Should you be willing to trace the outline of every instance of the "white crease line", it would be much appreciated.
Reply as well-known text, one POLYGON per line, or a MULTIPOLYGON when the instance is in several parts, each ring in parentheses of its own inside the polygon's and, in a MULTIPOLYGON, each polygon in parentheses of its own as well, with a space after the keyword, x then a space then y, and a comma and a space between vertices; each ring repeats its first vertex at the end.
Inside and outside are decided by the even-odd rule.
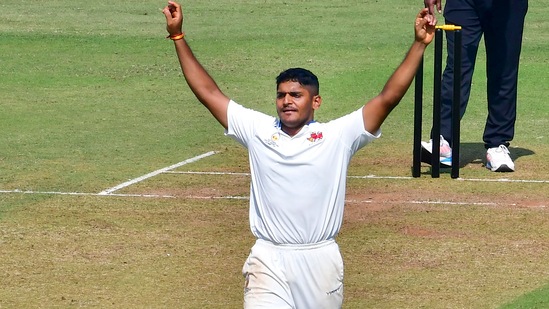
MULTIPOLYGON (((468 205, 479 206, 517 206, 520 204, 514 203, 506 203, 484 202, 466 202, 444 201, 426 201, 408 200, 398 201, 358 200, 350 200, 346 199, 345 202, 348 203, 355 203, 370 204, 374 203, 383 204, 413 204, 436 205, 451 205, 464 206, 468 205)), ((244 200, 249 200, 249 196, 220 196, 216 197, 212 196, 187 196, 184 198, 193 199, 215 199, 244 200)), ((546 208, 546 205, 538 205, 534 207, 541 208, 546 208)))
POLYGON ((201 159, 215 154, 215 151, 210 151, 210 152, 203 154, 181 162, 155 171, 134 179, 130 180, 119 185, 103 191, 97 194, 100 195, 108 195, 115 191, 126 187, 144 180, 155 176, 168 171, 175 168, 197 161, 201 159))
POLYGON ((345 200, 346 203, 364 203, 369 204, 375 202, 372 200, 345 200))
POLYGON ((409 201, 409 203, 414 204, 426 204, 447 205, 465 205, 486 206, 493 206, 502 205, 517 206, 517 204, 515 203, 505 203, 485 202, 462 202, 442 201, 409 201))
POLYGON ((369 175, 365 175, 363 176, 348 176, 348 178, 363 179, 399 179, 408 180, 413 179, 413 177, 405 176, 383 176, 369 175))
POLYGON ((164 173, 179 174, 188 174, 207 175, 231 175, 246 176, 250 176, 250 173, 230 172, 204 172, 184 171, 168 171, 164 173))
POLYGON ((175 198, 175 196, 166 195, 148 194, 103 194, 95 193, 73 192, 68 192, 46 191, 42 191, 20 190, 16 189, 14 190, 0 190, 0 193, 9 193, 32 194, 55 195, 60 195, 83 196, 102 196, 109 195, 107 196, 130 197, 141 197, 162 198, 175 198))
MULTIPOLYGON (((374 203, 387 204, 414 204, 437 205, 461 205, 488 206, 496 206, 500 205, 511 206, 518 206, 521 204, 513 203, 478 202, 464 202, 442 201, 416 201, 418 200, 402 201, 354 200, 345 200, 346 203, 357 203, 370 204, 374 203)), ((118 194, 114 193, 108 194, 88 193, 80 192, 67 192, 45 191, 32 191, 28 190, 26 191, 17 189, 15 190, 0 190, 0 193, 38 194, 49 195, 60 195, 83 196, 100 196, 123 197, 163 198, 178 198, 177 196, 169 195, 143 194, 118 194)), ((230 200, 249 200, 249 196, 186 196, 182 198, 190 199, 217 200, 225 199, 230 200)), ((549 207, 546 205, 537 205, 536 208, 544 208, 549 207)))
MULTIPOLYGON (((210 172, 188 171, 169 171, 165 173, 180 174, 186 174, 209 175, 233 175, 246 176, 250 176, 250 173, 236 172, 210 172)), ((402 176, 381 176, 371 175, 367 175, 365 176, 348 176, 348 178, 371 179, 413 179, 412 177, 402 176)))
MULTIPOLYGON (((515 180, 511 179, 487 179, 463 178, 459 178, 455 180, 466 181, 489 182, 495 182, 518 183, 549 183, 549 180, 529 180, 519 179, 515 180)), ((185 174, 208 175, 232 175, 249 176, 251 173, 235 172, 210 172, 188 171, 168 171, 165 173, 180 174, 185 174)), ((417 178, 408 176, 388 176, 366 175, 361 176, 357 175, 352 175, 347 178, 362 179, 389 179, 412 180, 417 178)))
POLYGON ((464 181, 468 181, 487 182, 501 182, 520 183, 549 183, 549 180, 535 180, 507 179, 479 179, 469 178, 471 179, 465 178, 458 178, 458 180, 464 181))
POLYGON ((16 189, 14 190, 0 190, 0 193, 13 193, 30 194, 34 194, 55 195, 72 195, 85 196, 89 196, 98 195, 94 193, 69 192, 65 192, 47 191, 40 191, 22 190, 16 189))
MULTIPOLYGON (((176 198, 176 196, 168 195, 147 194, 121 194, 113 193, 111 194, 107 194, 108 196, 123 197, 142 197, 161 198, 176 198)), ((104 196, 106 195, 97 194, 97 196, 104 196)))
POLYGON ((184 198, 191 199, 225 199, 244 200, 249 200, 249 196, 208 196, 187 196, 184 198))
POLYGON ((442 201, 419 201, 415 200, 401 201, 387 201, 365 200, 346 200, 346 202, 351 203, 372 203, 395 204, 399 204, 403 203, 412 204, 423 204, 446 205, 464 205, 487 206, 493 206, 502 205, 517 206, 517 204, 511 203, 504 204, 500 203, 488 202, 464 202, 442 201))

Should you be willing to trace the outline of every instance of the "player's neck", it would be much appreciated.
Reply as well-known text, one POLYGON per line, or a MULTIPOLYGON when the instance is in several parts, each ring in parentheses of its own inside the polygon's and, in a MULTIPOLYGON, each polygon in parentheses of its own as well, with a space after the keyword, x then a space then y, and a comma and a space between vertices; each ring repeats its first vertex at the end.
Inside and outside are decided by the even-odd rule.
POLYGON ((284 132, 291 137, 292 137, 298 134, 306 125, 310 125, 312 123, 317 122, 313 119, 298 127, 294 128, 290 128, 286 126, 282 123, 280 123, 281 129, 284 132))
POLYGON ((287 134, 288 136, 292 137, 296 135, 300 132, 303 127, 304 126, 301 126, 297 128, 290 128, 283 125, 282 124, 281 130, 287 134))

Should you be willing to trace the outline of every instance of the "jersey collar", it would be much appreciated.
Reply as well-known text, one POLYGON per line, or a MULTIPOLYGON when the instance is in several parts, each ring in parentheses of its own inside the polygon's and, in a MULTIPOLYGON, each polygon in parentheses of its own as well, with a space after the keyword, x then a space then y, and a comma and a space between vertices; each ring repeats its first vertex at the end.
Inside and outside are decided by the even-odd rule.
MULTIPOLYGON (((280 119, 276 119, 275 125, 278 129, 282 129, 281 128, 282 123, 281 123, 280 119)), ((313 120, 310 121, 305 124, 305 125, 309 125, 316 122, 317 121, 313 119, 313 120)))

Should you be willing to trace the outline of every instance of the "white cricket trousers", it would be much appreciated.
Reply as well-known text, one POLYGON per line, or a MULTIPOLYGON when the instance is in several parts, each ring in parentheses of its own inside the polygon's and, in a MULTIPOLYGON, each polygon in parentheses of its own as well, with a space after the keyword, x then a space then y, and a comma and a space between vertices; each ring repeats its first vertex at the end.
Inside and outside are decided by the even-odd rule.
POLYGON ((333 240, 325 241, 320 243, 307 245, 276 245, 270 242, 258 239, 253 247, 243 267, 243 274, 245 278, 244 299, 244 309, 337 309, 342 307, 343 297, 343 283, 344 271, 342 257, 337 243, 333 240))

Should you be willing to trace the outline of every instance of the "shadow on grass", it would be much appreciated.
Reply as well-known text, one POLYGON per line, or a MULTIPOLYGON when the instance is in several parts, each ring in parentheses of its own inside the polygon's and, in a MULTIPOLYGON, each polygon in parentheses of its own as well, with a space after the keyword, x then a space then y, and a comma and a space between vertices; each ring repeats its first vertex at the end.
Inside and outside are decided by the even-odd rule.
MULTIPOLYGON (((470 164, 479 164, 484 165, 486 158, 486 150, 483 143, 460 143, 460 168, 470 164)), ((510 147, 510 154, 513 161, 516 161, 518 158, 535 154, 533 150, 518 147, 516 148, 510 147)))
MULTIPOLYGON (((468 165, 477 165, 483 167, 485 166, 486 156, 486 150, 483 143, 477 142, 479 143, 460 143, 460 169, 468 165)), ((515 161, 520 157, 527 156, 535 154, 535 152, 529 149, 517 147, 511 147, 510 150, 512 160, 515 161)), ((440 174, 448 174, 451 172, 451 168, 440 165, 440 174)), ((422 172, 422 174, 432 174, 431 168, 427 171, 422 172)), ((428 161, 431 159, 429 157, 428 161)))

